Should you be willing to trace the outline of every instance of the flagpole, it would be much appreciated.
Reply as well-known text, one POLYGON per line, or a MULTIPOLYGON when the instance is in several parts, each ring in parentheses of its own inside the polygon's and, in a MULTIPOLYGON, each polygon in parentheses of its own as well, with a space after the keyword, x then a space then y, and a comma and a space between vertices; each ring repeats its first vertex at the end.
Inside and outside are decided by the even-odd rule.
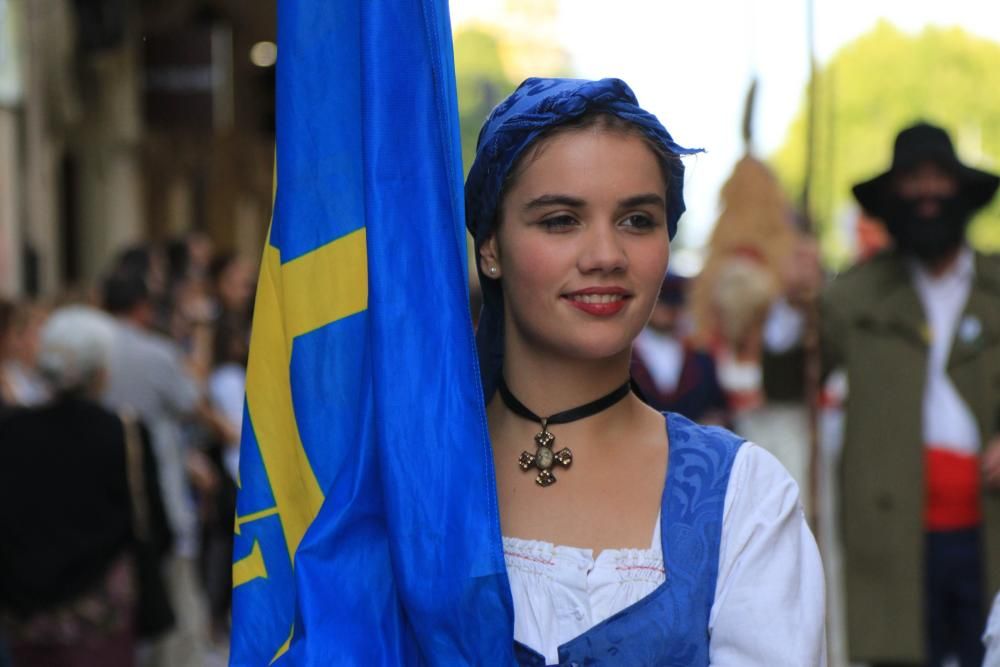
POLYGON ((806 0, 806 26, 807 48, 809 64, 809 75, 807 91, 806 143, 805 148, 805 175, 801 197, 801 207, 804 217, 803 223, 805 231, 814 233, 812 221, 812 188, 815 165, 815 151, 817 104, 817 67, 815 53, 815 33, 814 0, 806 0))
MULTIPOLYGON (((819 506, 820 461, 819 432, 819 405, 821 376, 819 340, 819 314, 816 299, 810 299, 806 308, 806 323, 804 340, 805 374, 804 382, 808 421, 809 455, 809 515, 810 521, 818 540, 820 535, 819 524, 820 515, 819 506)), ((809 67, 809 78, 807 92, 807 108, 805 154, 805 172, 800 204, 803 230, 806 234, 815 238, 817 234, 813 218, 813 188, 815 176, 817 120, 817 65, 815 51, 815 0, 806 0, 806 30, 809 67)))

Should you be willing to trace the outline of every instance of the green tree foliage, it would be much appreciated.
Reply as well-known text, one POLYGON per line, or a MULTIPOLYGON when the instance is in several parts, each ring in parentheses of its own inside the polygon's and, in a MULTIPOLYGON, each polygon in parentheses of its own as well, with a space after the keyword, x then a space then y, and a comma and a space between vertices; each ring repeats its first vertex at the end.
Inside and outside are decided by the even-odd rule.
MULTIPOLYGON (((950 133, 964 162, 993 171, 1000 167, 1000 44, 971 35, 958 28, 928 28, 918 35, 910 35, 883 21, 838 52, 818 73, 816 152, 811 211, 820 231, 826 257, 836 264, 848 259, 846 239, 838 223, 852 200, 850 186, 885 170, 891 161, 893 139, 900 129, 922 119, 945 127, 950 133)), ((805 100, 783 146, 770 159, 786 189, 797 196, 802 190, 805 169, 806 111, 805 100)), ((975 219, 970 233, 973 244, 983 249, 1000 250, 1000 202, 996 201, 975 219)))
POLYGON ((509 80, 504 70, 497 37, 481 27, 471 27, 457 31, 454 36, 456 76, 463 161, 466 173, 472 163, 479 131, 483 122, 491 110, 513 89, 515 84, 509 80))

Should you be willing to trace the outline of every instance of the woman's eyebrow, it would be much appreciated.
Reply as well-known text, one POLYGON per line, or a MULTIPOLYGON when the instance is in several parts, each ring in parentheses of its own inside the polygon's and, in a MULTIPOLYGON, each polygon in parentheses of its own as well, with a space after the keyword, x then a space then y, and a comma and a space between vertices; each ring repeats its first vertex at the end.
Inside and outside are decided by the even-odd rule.
POLYGON ((654 205, 666 208, 665 202, 662 196, 654 193, 650 193, 632 196, 619 201, 619 208, 628 208, 647 205, 654 205))
POLYGON ((524 209, 529 210, 550 206, 566 206, 572 208, 584 208, 586 204, 585 200, 568 195, 558 194, 548 194, 537 197, 525 204, 524 209))

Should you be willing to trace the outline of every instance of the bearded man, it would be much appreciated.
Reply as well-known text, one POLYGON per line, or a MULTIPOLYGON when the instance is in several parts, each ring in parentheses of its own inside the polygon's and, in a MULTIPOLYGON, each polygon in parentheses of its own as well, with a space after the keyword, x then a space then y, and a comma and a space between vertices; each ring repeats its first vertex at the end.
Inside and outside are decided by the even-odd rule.
POLYGON ((841 274, 825 292, 822 308, 822 344, 825 368, 844 367, 849 385, 841 471, 842 509, 850 658, 880 665, 942 665, 952 656, 964 667, 982 665, 986 605, 1000 585, 1000 442, 997 438, 1000 413, 1000 258, 975 253, 966 243, 966 229, 973 214, 991 201, 1000 182, 997 176, 961 163, 945 130, 922 122, 898 133, 890 170, 852 189, 864 211, 884 221, 895 247, 841 274))

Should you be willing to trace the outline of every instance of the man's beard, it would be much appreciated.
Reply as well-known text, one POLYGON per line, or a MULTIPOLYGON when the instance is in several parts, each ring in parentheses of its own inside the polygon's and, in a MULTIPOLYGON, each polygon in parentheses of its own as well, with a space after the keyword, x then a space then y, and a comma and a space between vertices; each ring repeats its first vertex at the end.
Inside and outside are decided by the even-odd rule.
POLYGON ((900 251, 914 256, 925 263, 932 263, 946 256, 960 246, 964 241, 966 229, 971 218, 972 211, 964 197, 957 195, 948 197, 922 197, 908 200, 898 196, 891 196, 885 218, 886 227, 900 251), (931 216, 921 215, 918 211, 928 200, 938 203, 938 214, 931 216))

